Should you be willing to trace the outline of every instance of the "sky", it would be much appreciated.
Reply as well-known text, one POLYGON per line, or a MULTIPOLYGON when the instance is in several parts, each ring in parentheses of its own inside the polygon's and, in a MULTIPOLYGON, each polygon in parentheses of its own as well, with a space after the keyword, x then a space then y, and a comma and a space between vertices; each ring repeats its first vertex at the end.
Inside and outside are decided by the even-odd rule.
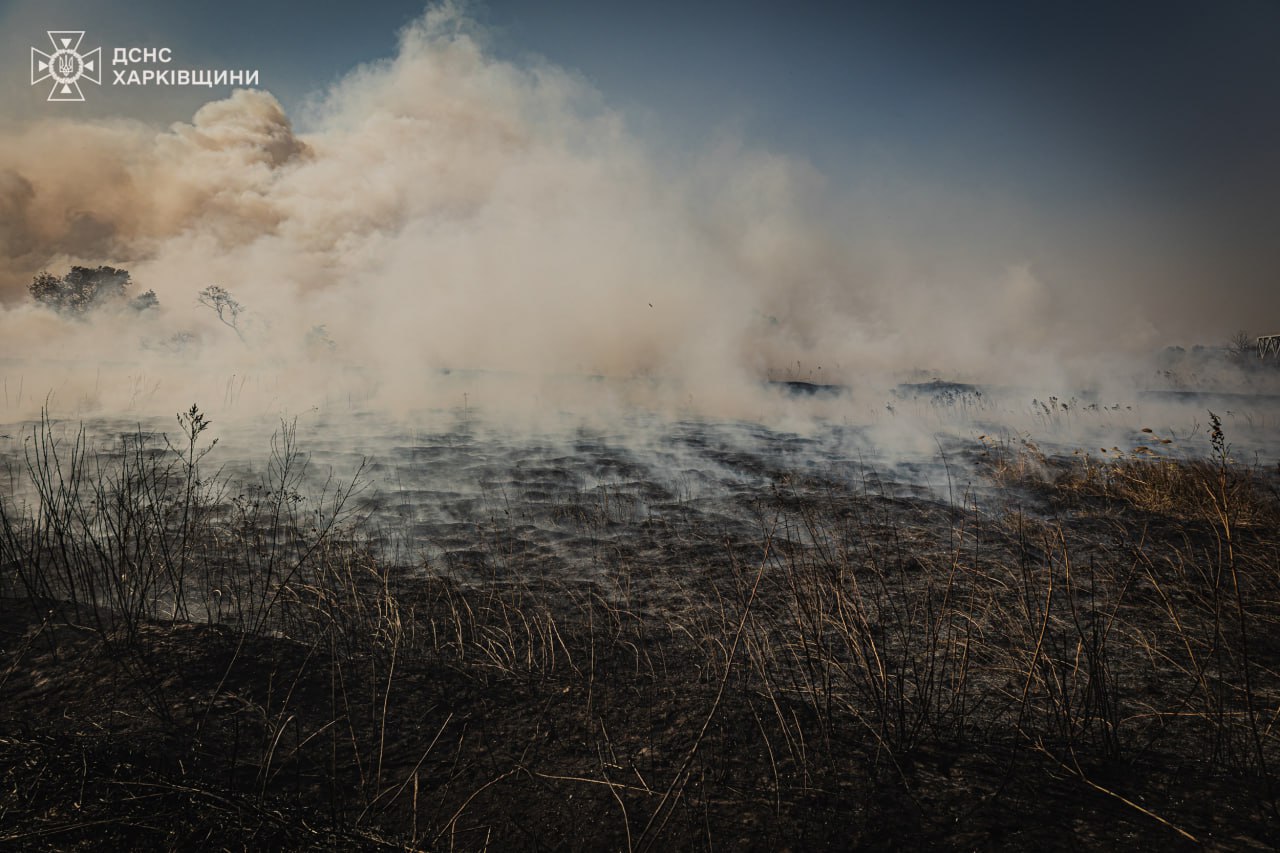
MULTIPOLYGON (((671 162, 672 183, 696 183, 705 166, 727 152, 785 159, 792 171, 821 186, 822 209, 865 242, 893 243, 897 250, 866 264, 882 272, 910 255, 900 288, 955 273, 955 288, 985 270, 1028 269, 1060 305, 1076 300, 1122 316, 1107 334, 1131 328, 1143 344, 1218 342, 1239 327, 1259 333, 1280 332, 1280 5, 1269 2, 988 2, 703 3, 491 0, 464 6, 486 55, 529 72, 548 67, 581 85, 574 110, 614 115, 654 160, 671 162)), ((84 104, 48 104, 26 78, 29 46, 44 44, 45 29, 86 29, 86 45, 170 46, 177 66, 254 68, 300 134, 324 130, 327 94, 360 67, 396 56, 401 29, 422 15, 423 3, 400 0, 336 3, 13 0, 0 4, 0 45, 9 59, 0 87, 0 126, 21 127, 49 118, 89 121, 140 120, 161 128, 190 118, 205 100, 229 96, 230 90, 126 91, 103 86, 84 104)))
MULTIPOLYGON (((700 134, 727 124, 764 143, 806 155, 835 172, 855 172, 857 155, 868 150, 894 153, 933 179, 1028 183, 1067 194, 1068 188, 1119 180, 1177 196, 1176 183, 1191 189, 1265 157, 1280 138, 1280 6, 1267 2, 992 2, 703 3, 492 0, 470 5, 503 55, 538 55, 583 75, 608 101, 677 133, 700 134)), ((27 43, 41 44, 41 28, 74 27, 113 44, 167 44, 191 64, 261 68, 263 84, 290 109, 358 64, 392 54, 398 30, 422 12, 423 2, 383 0, 354 4, 331 2, 86 2, 6 2, 0 5, 7 55, 13 57, 5 112, 27 114, 46 105, 23 89, 27 43)), ((118 92, 81 113, 146 113, 137 103, 121 103, 118 92)), ((191 100, 169 114, 172 121, 189 117, 191 100)))

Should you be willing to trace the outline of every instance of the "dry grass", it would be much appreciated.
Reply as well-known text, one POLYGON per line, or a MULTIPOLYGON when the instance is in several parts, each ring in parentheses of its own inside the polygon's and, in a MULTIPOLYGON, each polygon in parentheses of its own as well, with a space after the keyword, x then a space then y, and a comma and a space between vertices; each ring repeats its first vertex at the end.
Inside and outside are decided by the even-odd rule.
POLYGON ((1139 445, 1129 451, 1101 449, 1098 454, 1080 450, 1068 457, 1049 457, 1034 442, 1024 439, 1007 443, 984 438, 982 461, 993 479, 1001 486, 1050 496, 1061 504, 1079 507, 1085 504, 1127 508, 1172 520, 1220 523, 1225 512, 1231 524, 1242 527, 1273 527, 1280 523, 1280 470, 1266 470, 1234 461, 1216 418, 1213 422, 1214 457, 1179 458, 1162 453, 1161 439, 1152 436, 1149 445, 1139 445))
POLYGON ((749 498, 758 520, 747 532, 670 528, 607 487, 576 498, 574 519, 587 533, 624 526, 636 536, 658 534, 666 556, 654 564, 605 559, 595 580, 571 580, 502 541, 502 521, 476 532, 489 572, 464 584, 425 568, 383 562, 348 509, 359 478, 308 494, 305 460, 287 424, 277 436, 264 480, 250 488, 205 470, 205 423, 195 408, 180 419, 186 441, 158 448, 141 437, 118 454, 90 454, 79 435, 64 444, 47 421, 35 427, 24 464, 30 498, 0 497, 0 585, 7 633, 0 637, 0 765, 6 777, 0 841, 37 847, 534 848, 568 846, 627 848, 918 846, 1214 845, 1216 838, 1274 845, 1280 733, 1280 548, 1266 479, 1220 458, 1205 462, 1048 460, 1032 448, 994 459, 993 478, 1011 497, 1026 490, 1054 497, 1057 516, 991 510, 976 500, 911 502, 822 477, 781 476, 749 498), (1201 808, 1205 791, 1230 808, 1201 808), (886 843, 884 823, 903 833, 886 843))

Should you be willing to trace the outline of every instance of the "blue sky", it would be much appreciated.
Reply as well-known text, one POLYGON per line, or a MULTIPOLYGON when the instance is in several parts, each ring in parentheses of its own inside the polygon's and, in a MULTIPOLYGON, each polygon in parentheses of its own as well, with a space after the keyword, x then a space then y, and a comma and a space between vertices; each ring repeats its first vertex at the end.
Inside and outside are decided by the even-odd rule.
MULTIPOLYGON (((580 73, 603 93, 607 102, 676 134, 699 134, 729 125, 762 144, 807 156, 833 171, 844 170, 853 156, 868 149, 890 151, 928 172, 953 180, 1028 179, 1048 172, 1068 179, 1136 179, 1197 181, 1226 159, 1253 161, 1280 143, 1280 4, 1242 0, 1228 4, 1197 2, 1058 3, 992 2, 702 3, 491 0, 473 5, 476 16, 491 28, 496 50, 510 56, 535 54, 580 73)), ((183 61, 262 68, 262 82, 289 106, 359 63, 392 54, 397 29, 422 11, 421 0, 369 0, 363 3, 136 0, 126 3, 46 0, 0 4, 18 19, 7 27, 6 46, 41 37, 40 27, 82 27, 105 43, 170 44, 183 61)), ((129 109, 99 101, 96 110, 129 109)), ((26 56, 11 50, 23 68, 26 56)))

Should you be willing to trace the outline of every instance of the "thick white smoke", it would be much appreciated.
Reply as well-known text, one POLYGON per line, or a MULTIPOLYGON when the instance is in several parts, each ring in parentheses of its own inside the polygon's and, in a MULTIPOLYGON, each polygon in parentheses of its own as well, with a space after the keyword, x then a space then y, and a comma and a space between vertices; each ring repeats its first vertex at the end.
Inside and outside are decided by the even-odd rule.
POLYGON ((430 378, 443 368, 547 379, 567 375, 657 380, 677 404, 743 416, 758 410, 757 385, 764 378, 883 386, 920 370, 944 370, 950 378, 1026 382, 1031 375, 1060 386, 1097 383, 1099 344, 1118 350, 1149 347, 1153 330, 1131 317, 1111 318, 1092 304, 1097 282, 1051 289, 1020 256, 995 256, 983 245, 958 246, 944 235, 896 230, 875 201, 832 194, 816 169, 788 157, 724 140, 678 165, 663 161, 579 78, 548 64, 496 59, 465 14, 450 5, 434 7, 404 31, 395 57, 356 69, 313 103, 303 135, 270 93, 244 90, 201 108, 190 122, 160 129, 134 122, 37 121, 0 136, 1 333, 9 383, 51 384, 87 408, 110 409, 147 387, 181 399, 197 392, 179 372, 196 364, 217 376, 224 396, 248 375, 289 406, 329 398, 354 380, 374 396, 406 406, 428 403, 430 378), (72 263, 125 266, 140 289, 155 289, 162 307, 145 317, 105 316, 88 325, 30 305, 25 286, 43 268, 61 274, 72 263), (220 285, 245 305, 244 344, 195 298, 208 285, 220 285), (101 376, 103 360, 118 363, 128 382, 101 376), (40 361, 64 364, 54 378, 36 375, 40 361))

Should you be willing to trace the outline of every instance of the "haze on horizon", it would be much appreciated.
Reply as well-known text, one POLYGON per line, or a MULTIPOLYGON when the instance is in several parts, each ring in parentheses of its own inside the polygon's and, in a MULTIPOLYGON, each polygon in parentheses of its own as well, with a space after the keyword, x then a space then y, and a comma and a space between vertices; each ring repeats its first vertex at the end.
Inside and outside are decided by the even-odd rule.
POLYGON ((11 2, 0 7, 0 42, 15 59, 0 86, 0 329, 6 358, 47 352, 89 358, 144 335, 106 319, 94 331, 31 307, 25 291, 34 273, 80 264, 128 267, 139 290, 155 289, 163 308, 147 334, 188 330, 207 347, 239 352, 194 299, 202 286, 222 284, 270 325, 258 348, 274 357, 299 352, 310 329, 324 324, 347 358, 389 374, 429 366, 678 378, 703 391, 791 366, 840 382, 863 373, 942 368, 955 377, 1007 382, 1027 375, 1086 385, 1115 372, 1116 361, 1170 344, 1221 343, 1236 329, 1280 332, 1280 51, 1280 10, 1258 2, 1213 9, 1194 3, 1080 4, 1059 8, 1007 3, 853 3, 839 13, 756 4, 620 7, 562 1, 541 6, 375 3, 357 11, 305 17, 291 4, 111 4, 11 2), (86 104, 49 104, 25 77, 28 46, 73 21, 102 45, 171 45, 177 67, 261 67, 262 90, 197 92, 89 87, 86 104))

